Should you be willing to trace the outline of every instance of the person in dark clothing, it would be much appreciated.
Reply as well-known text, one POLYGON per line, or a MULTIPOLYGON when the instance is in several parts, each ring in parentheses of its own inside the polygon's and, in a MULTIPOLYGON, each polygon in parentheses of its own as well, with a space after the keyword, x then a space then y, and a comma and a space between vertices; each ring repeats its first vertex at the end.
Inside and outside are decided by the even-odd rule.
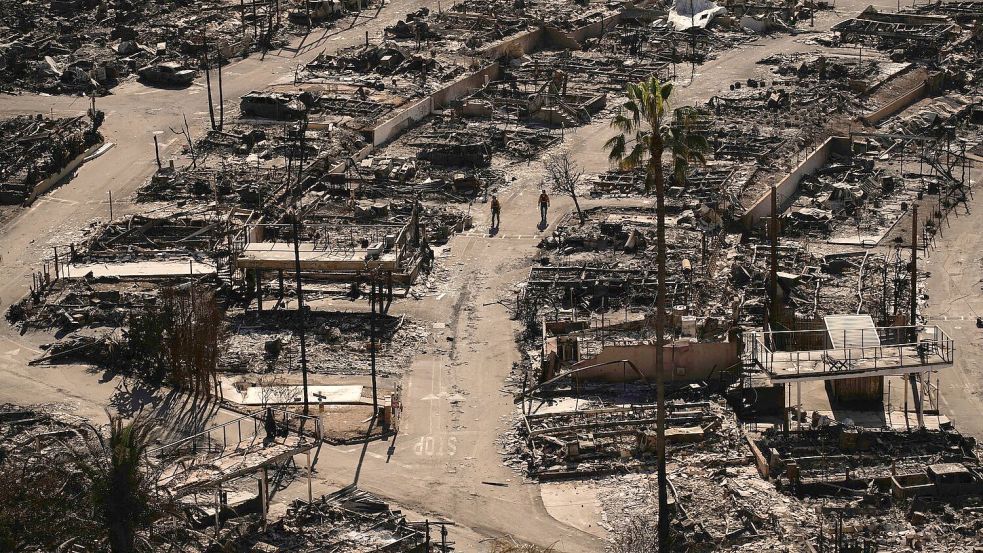
POLYGON ((500 226, 500 221, 501 205, 496 195, 493 194, 491 201, 491 227, 496 229, 500 226))
POLYGON ((544 227, 547 222, 547 216, 550 200, 548 195, 544 188, 539 197, 538 201, 541 214, 541 223, 544 227))
POLYGON ((264 445, 269 445, 275 441, 278 429, 273 410, 272 408, 268 407, 264 419, 264 427, 266 434, 266 436, 263 441, 264 445))

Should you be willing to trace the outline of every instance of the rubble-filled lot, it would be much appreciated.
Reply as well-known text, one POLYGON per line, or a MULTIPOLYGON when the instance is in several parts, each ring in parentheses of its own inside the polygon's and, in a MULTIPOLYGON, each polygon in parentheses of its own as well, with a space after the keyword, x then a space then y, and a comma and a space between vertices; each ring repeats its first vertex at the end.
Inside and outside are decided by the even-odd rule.
MULTIPOLYGON (((275 373, 295 371, 299 361, 299 339, 291 329, 292 323, 290 315, 265 317, 257 324, 250 315, 232 316, 228 322, 228 330, 218 366, 226 373, 275 373)), ((369 337, 370 315, 362 313, 314 313, 307 321, 309 336, 306 351, 310 372, 318 374, 343 375, 363 375, 370 363, 371 341, 369 337)), ((382 316, 376 322, 376 366, 380 375, 398 377, 406 368, 415 348, 426 335, 426 331, 402 317, 382 316)))
POLYGON ((83 115, 61 119, 51 119, 41 115, 16 117, 0 121, 0 131, 7 137, 8 145, 0 155, 3 168, 0 172, 0 205, 28 204, 53 185, 64 174, 64 170, 75 164, 95 147, 104 141, 98 129, 103 117, 102 113, 96 112, 87 117, 83 115))
POLYGON ((369 493, 350 487, 324 497, 311 504, 298 504, 290 508, 284 518, 271 525, 268 529, 257 536, 242 540, 239 546, 244 547, 251 541, 253 550, 285 548, 295 551, 320 551, 326 548, 337 552, 386 551, 421 551, 440 546, 443 525, 436 523, 409 521, 401 511, 394 509, 387 503, 369 493))
POLYGON ((207 0, 203 2, 140 2, 77 0, 9 2, 0 7, 0 29, 5 39, 0 47, 0 62, 3 67, 0 90, 43 92, 53 94, 106 94, 128 78, 135 77, 155 86, 188 86, 200 69, 226 63, 254 52, 271 50, 285 45, 293 34, 303 33, 310 24, 324 26, 369 6, 369 2, 313 2, 313 12, 288 2, 238 2, 234 0, 207 0))
MULTIPOLYGON (((761 34, 797 34, 825 4, 676 2, 669 6, 552 1, 466 2, 407 14, 378 41, 325 51, 284 78, 232 100, 239 110, 209 109, 209 129, 195 137, 185 122, 181 157, 162 161, 137 195, 140 213, 93 225, 82 241, 58 246, 24 299, 6 313, 23 330, 57 334, 35 363, 85 362, 119 370, 129 377, 206 397, 246 416, 235 421, 238 441, 228 443, 226 421, 178 446, 166 477, 173 491, 188 492, 196 526, 220 521, 216 540, 238 550, 437 551, 437 528, 412 522, 382 500, 352 488, 291 506, 283 517, 264 525, 268 478, 283 488, 301 473, 296 460, 324 442, 348 444, 393 437, 386 460, 400 452, 395 438, 403 408, 473 396, 457 382, 464 351, 484 355, 477 344, 452 334, 440 298, 453 297, 451 324, 465 310, 470 330, 486 312, 468 303, 483 285, 481 268, 460 267, 464 288, 441 290, 452 236, 466 232, 469 248, 538 241, 533 263, 507 258, 496 269, 521 268, 529 277, 499 302, 518 320, 521 355, 506 388, 515 394, 514 420, 498 442, 507 464, 531 482, 584 484, 600 500, 596 519, 616 551, 651 550, 659 446, 667 447, 673 551, 829 550, 848 551, 970 550, 981 542, 983 481, 977 447, 939 415, 938 386, 921 378, 952 363, 918 325, 925 266, 914 262, 970 193, 983 113, 974 91, 980 47, 975 12, 963 5, 918 8, 922 16, 872 12, 801 39, 800 51, 759 56, 755 70, 688 112, 666 121, 666 139, 699 137, 708 147, 691 157, 690 142, 669 144, 657 165, 667 180, 662 212, 643 167, 574 176, 564 183, 548 168, 566 153, 568 136, 587 143, 622 108, 625 85, 649 78, 695 80, 699 64, 753 41, 761 34), (514 198, 538 194, 535 174, 554 200, 572 195, 576 211, 542 219, 536 235, 473 228, 473 214, 522 180, 514 198), (450 384, 422 399, 401 390, 419 354, 441 353, 444 332, 451 352, 450 384), (807 393, 832 411, 803 416, 798 377, 768 370, 777 354, 781 362, 821 364, 831 383, 806 382, 807 393), (904 378, 914 401, 903 428, 892 425, 890 390, 879 371, 904 378), (867 351, 910 348, 916 367, 862 366, 867 351), (837 411, 850 404, 889 421, 872 429, 837 411), (658 438, 657 381, 668 381, 665 442, 658 438), (660 284, 665 290, 665 312, 656 314, 660 284), (254 477, 222 486, 226 475, 254 477), (660 215, 668 247, 660 253, 660 215), (832 328, 837 316, 857 327, 832 328), (316 393, 303 396, 309 373, 316 393), (223 507, 223 491, 238 496, 223 507)), ((251 3, 260 15, 213 2, 202 7, 64 2, 85 15, 70 20, 93 28, 86 37, 58 20, 59 42, 31 33, 33 62, 7 52, 11 88, 55 92, 102 92, 148 64, 191 80, 193 69, 270 47, 307 18, 333 21, 344 3, 316 1, 275 10, 275 4, 251 3), (133 41, 141 26, 161 16, 178 22, 133 41), (200 41, 189 26, 206 27, 200 41)), ((9 165, 25 175, 33 141, 86 121, 50 122, 30 118, 10 121, 20 149, 9 165)), ((451 401, 454 431, 464 427, 465 398, 451 401)))
MULTIPOLYGON (((756 73, 700 107, 687 125, 708 142, 706 160, 679 173, 664 165, 666 180, 666 378, 669 389, 666 440, 675 551, 743 551, 793 546, 807 550, 971 550, 979 540, 980 466, 974 440, 963 438, 943 416, 914 414, 939 408, 931 382, 911 376, 912 395, 919 397, 904 426, 875 424, 879 411, 893 408, 883 381, 831 381, 823 392, 835 412, 849 405, 873 417, 860 425, 847 415, 816 414, 810 422, 794 408, 796 387, 769 382, 738 333, 766 325, 777 332, 822 332, 838 314, 859 314, 877 326, 904 325, 921 301, 922 272, 912 272, 911 255, 923 256, 953 210, 966 207, 975 162, 966 156, 980 140, 977 102, 965 95, 964 79, 974 79, 976 70, 964 67, 978 52, 964 25, 906 16, 893 30, 859 22, 835 27, 834 40, 821 36, 819 51, 763 56, 756 73), (879 52, 856 55, 839 47, 856 39, 850 32, 877 33, 879 52), (952 56, 953 75, 940 76, 932 55, 952 56), (914 239, 910 223, 915 207, 918 213, 914 239), (940 48, 944 36, 953 42, 952 49, 940 48)), ((657 216, 641 169, 582 175, 575 189, 599 204, 565 216, 543 241, 528 280, 517 287, 515 316, 525 324, 518 344, 527 355, 509 382, 518 407, 513 425, 501 440, 505 464, 553 490, 544 500, 553 514, 586 531, 592 520, 605 529, 615 551, 644 542, 655 548, 656 482, 655 324, 657 216), (568 509, 558 478, 579 483, 598 508, 568 509)), ((602 52, 538 52, 516 65, 523 78, 544 80, 552 64, 582 78, 598 69, 602 52)), ((630 27, 623 25, 599 43, 628 56, 648 50, 678 73, 679 52, 661 57, 653 46, 631 41, 630 27)), ((598 72, 593 88, 615 87, 636 65, 598 72)), ((834 348, 801 342, 797 351, 834 348)), ((893 19, 865 12, 859 20, 893 19)), ((809 340, 793 334, 782 340, 809 340)))
POLYGON ((208 40, 228 59, 248 52, 256 39, 251 31, 247 37, 241 16, 227 9, 232 3, 222 0, 213 0, 197 6, 160 3, 95 2, 87 1, 70 1, 7 3, 0 14, 8 32, 14 39, 4 46, 3 57, 5 63, 4 86, 11 90, 19 89, 55 93, 104 93, 141 68, 157 62, 176 61, 196 67, 208 40))

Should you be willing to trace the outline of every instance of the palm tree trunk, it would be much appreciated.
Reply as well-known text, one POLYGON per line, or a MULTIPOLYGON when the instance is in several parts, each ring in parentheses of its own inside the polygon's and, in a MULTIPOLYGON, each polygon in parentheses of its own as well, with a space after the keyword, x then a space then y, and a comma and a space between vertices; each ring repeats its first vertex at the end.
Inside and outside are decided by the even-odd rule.
POLYGON ((110 549, 111 553, 132 553, 135 549, 135 540, 134 531, 131 524, 126 521, 121 520, 110 522, 108 527, 110 549))
POLYGON ((668 551, 669 539, 668 485, 666 470, 666 445, 665 441, 666 419, 664 360, 666 309, 666 275, 665 202, 664 177, 662 167, 662 157, 663 149, 660 144, 654 144, 649 159, 650 167, 648 172, 654 182, 656 195, 657 235, 657 274, 658 280, 656 304, 656 353, 655 358, 657 401, 657 466, 658 488, 658 532, 660 553, 668 551))

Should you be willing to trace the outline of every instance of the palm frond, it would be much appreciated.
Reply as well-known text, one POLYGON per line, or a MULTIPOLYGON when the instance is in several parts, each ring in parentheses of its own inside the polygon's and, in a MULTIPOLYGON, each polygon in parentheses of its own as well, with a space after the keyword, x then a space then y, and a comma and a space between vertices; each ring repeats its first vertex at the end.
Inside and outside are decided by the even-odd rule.
POLYGON ((613 162, 618 162, 624 155, 626 147, 625 134, 618 134, 606 141, 604 145, 604 148, 609 151, 609 160, 613 162))
POLYGON ((619 167, 623 170, 631 170, 642 166, 648 156, 648 150, 642 142, 636 142, 633 148, 619 160, 619 167))

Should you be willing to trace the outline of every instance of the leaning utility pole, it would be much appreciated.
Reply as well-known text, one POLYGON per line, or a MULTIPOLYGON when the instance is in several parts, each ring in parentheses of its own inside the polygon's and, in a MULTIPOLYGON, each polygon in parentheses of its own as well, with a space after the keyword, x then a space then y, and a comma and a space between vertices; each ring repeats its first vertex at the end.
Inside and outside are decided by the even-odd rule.
POLYGON ((304 414, 309 415, 308 380, 305 329, 306 323, 305 318, 301 278, 301 271, 299 247, 300 214, 297 209, 293 209, 293 222, 292 223, 295 260, 295 272, 298 306, 298 333, 300 341, 300 350, 303 385, 303 398, 304 414))

